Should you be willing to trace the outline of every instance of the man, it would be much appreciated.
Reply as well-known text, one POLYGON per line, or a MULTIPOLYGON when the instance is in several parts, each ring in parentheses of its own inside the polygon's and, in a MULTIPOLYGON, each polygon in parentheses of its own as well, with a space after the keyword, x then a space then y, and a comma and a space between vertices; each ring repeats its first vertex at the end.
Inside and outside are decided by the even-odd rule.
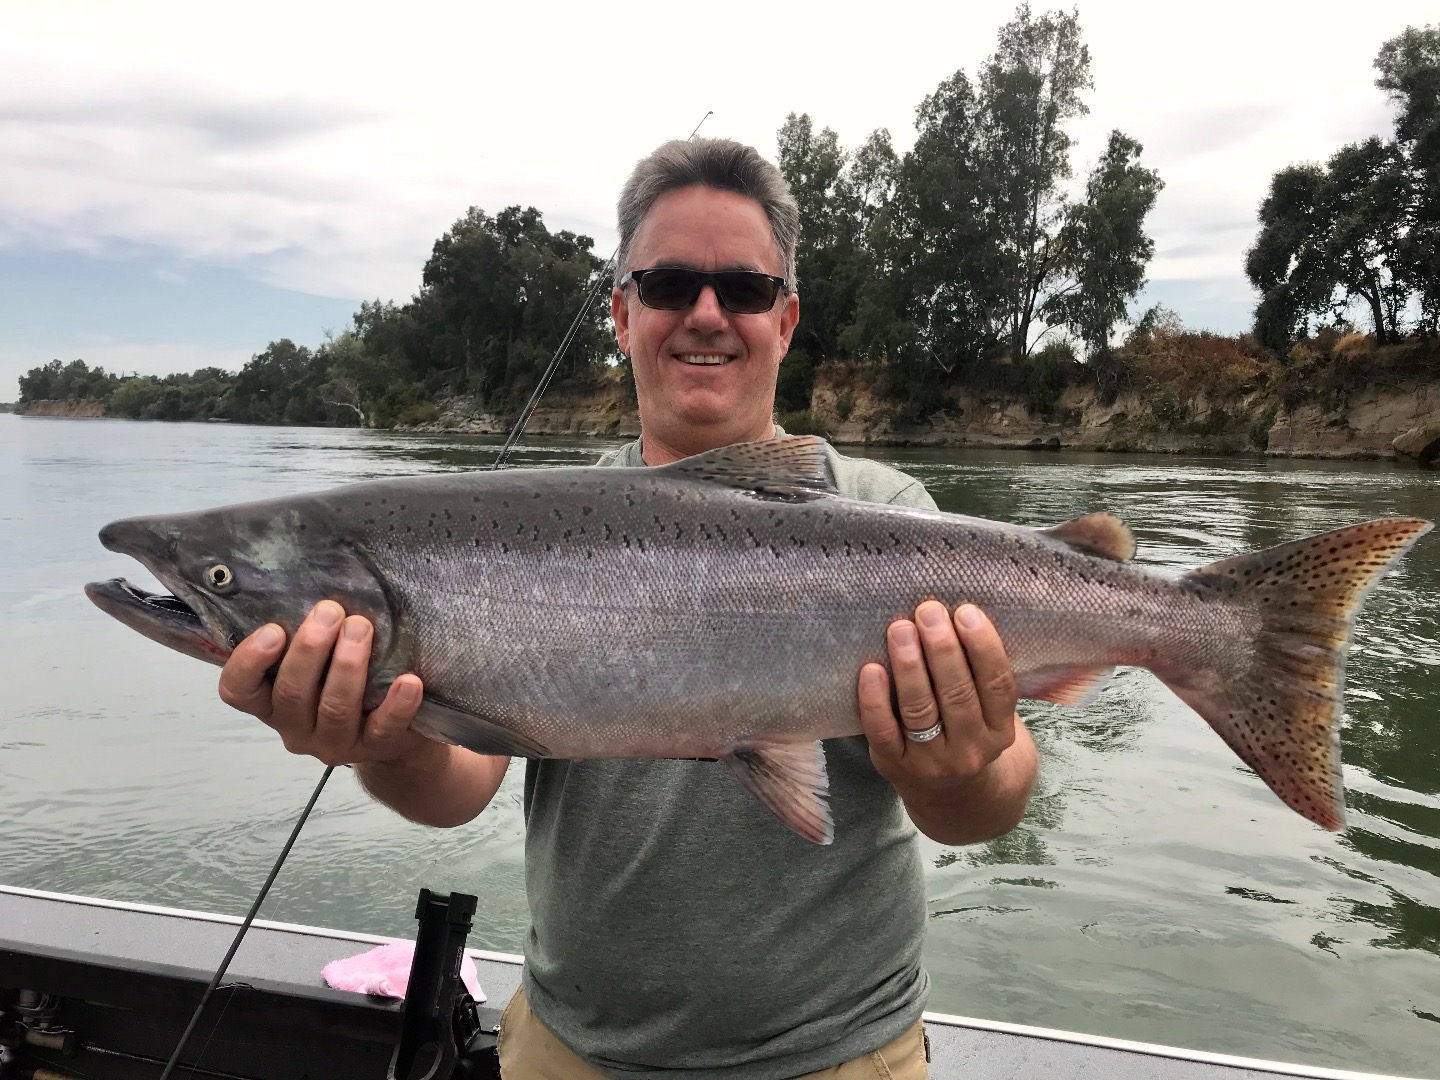
MULTIPOLYGON (((919 960, 924 930, 924 882, 913 825, 943 843, 973 843, 1005 832, 1021 818, 1037 770, 1034 746, 1015 713, 1014 682, 998 634, 973 606, 952 613, 932 601, 888 630, 892 676, 876 663, 856 674, 865 736, 827 742, 837 842, 822 848, 795 837, 715 764, 690 761, 543 761, 526 763, 526 878, 532 920, 523 983, 501 1023, 500 1060, 508 1077, 688 1076, 772 1080, 841 1067, 840 1075, 925 1076, 925 1053, 919 1019, 928 982, 919 960)), ((619 346, 633 363, 643 438, 601 459, 606 465, 655 466, 712 448, 777 435, 772 416, 777 373, 799 316, 794 267, 799 212, 779 172, 752 149, 723 139, 668 143, 638 165, 619 199, 621 248, 611 306, 619 346)), ((275 727, 289 749, 331 763, 352 763, 369 792, 410 819, 438 826, 462 825, 480 812, 497 790, 509 761, 434 743, 407 730, 423 691, 415 675, 401 676, 376 711, 360 714, 372 628, 328 602, 318 605, 287 648, 279 627, 261 628, 236 650, 221 677, 221 697, 275 727), (264 673, 281 660, 273 685, 264 673)), ((831 469, 843 494, 904 505, 934 507, 921 485, 893 469, 830 452, 831 469)))

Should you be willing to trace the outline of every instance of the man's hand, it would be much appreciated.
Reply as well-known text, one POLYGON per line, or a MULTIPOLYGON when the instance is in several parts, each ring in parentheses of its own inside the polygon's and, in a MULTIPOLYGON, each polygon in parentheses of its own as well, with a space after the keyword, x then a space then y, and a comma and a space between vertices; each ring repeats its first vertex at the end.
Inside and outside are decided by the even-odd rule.
POLYGON ((224 702, 263 721, 278 732, 287 749, 296 754, 308 754, 329 765, 431 758, 437 766, 449 749, 408 729, 423 698, 420 678, 404 674, 393 683, 384 701, 366 717, 362 704, 373 637, 372 623, 360 616, 347 617, 339 604, 322 600, 301 625, 287 651, 284 629, 274 624, 263 626, 238 645, 222 670, 218 694, 224 702), (280 665, 272 683, 266 672, 279 660, 280 665))
POLYGON ((1014 677, 1001 640, 990 621, 973 605, 962 605, 952 618, 944 605, 931 600, 917 607, 915 621, 898 620, 890 625, 887 640, 900 716, 892 706, 889 675, 881 664, 866 664, 859 676, 860 712, 874 765, 895 786, 916 826, 941 843, 969 843, 991 838, 1011 829, 1021 818, 1038 769, 1034 745, 1015 712, 1017 698, 1014 677), (927 741, 914 741, 905 732, 925 732, 940 724, 939 734, 927 741))

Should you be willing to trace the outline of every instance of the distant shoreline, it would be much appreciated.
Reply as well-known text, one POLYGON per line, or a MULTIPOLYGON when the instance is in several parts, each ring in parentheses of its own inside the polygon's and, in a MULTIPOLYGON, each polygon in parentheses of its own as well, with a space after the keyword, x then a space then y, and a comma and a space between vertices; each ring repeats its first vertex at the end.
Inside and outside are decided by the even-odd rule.
MULTIPOLYGON (((1440 385, 1422 384, 1368 392, 1351 403, 1346 423, 1336 424, 1334 415, 1302 402, 1288 411, 1265 399, 1251 401, 1245 412, 1214 407, 1179 424, 1162 425, 1125 394, 1106 406, 1080 387, 1068 391, 1050 417, 1031 415, 1021 402, 962 397, 956 410, 919 424, 899 424, 863 396, 843 421, 826 407, 824 389, 816 395, 818 410, 779 418, 791 433, 814 432, 841 446, 908 447, 1216 455, 1258 459, 1275 458, 1412 461, 1425 466, 1440 464, 1440 385)), ((639 435, 639 417, 633 405, 610 399, 556 397, 537 411, 526 430, 532 435, 630 439, 639 435)), ((514 418, 494 414, 469 415, 444 410, 432 422, 368 429, 413 434, 503 436, 509 432, 514 418)), ((89 400, 36 401, 12 410, 23 416, 68 419, 130 419, 106 416, 103 403, 89 400)), ((213 418, 207 421, 157 421, 231 423, 262 427, 275 426, 213 418)), ((278 426, 334 427, 339 425, 311 424, 278 426)))

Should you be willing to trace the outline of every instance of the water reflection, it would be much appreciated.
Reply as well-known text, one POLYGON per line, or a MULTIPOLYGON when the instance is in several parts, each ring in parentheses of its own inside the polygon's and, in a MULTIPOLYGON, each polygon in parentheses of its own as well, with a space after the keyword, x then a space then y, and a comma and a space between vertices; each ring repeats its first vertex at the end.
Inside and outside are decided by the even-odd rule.
MULTIPOLYGON (((1338 837, 1317 830, 1286 809, 1210 730, 1148 672, 1121 670, 1088 708, 1024 707, 1042 755, 1041 783, 1022 826, 993 843, 955 850, 926 842, 932 1009, 1325 1065, 1440 1076, 1433 1052, 1440 998, 1440 627, 1440 537, 1429 536, 1371 596, 1355 630, 1343 741, 1351 829, 1338 837)), ((216 702, 213 670, 169 654, 95 613, 77 594, 78 583, 135 569, 96 544, 95 529, 115 517, 202 507, 376 477, 489 467, 500 439, 89 421, 0 421, 0 676, 8 690, 0 731, 0 881, 225 912, 244 910, 319 769, 276 748, 272 734, 216 702)), ((1104 508, 1129 522, 1139 541, 1139 561, 1165 574, 1376 515, 1436 515, 1440 476, 1373 464, 906 449, 864 451, 920 476, 943 508, 1040 526, 1104 508)), ((524 929, 520 770, 512 770, 491 809, 465 830, 422 830, 376 808, 348 777, 336 777, 277 885, 267 916, 391 934, 411 931, 416 886, 477 891, 485 915, 473 943, 515 952, 524 929)), ((612 443, 543 437, 521 447, 516 465, 581 464, 612 443)))

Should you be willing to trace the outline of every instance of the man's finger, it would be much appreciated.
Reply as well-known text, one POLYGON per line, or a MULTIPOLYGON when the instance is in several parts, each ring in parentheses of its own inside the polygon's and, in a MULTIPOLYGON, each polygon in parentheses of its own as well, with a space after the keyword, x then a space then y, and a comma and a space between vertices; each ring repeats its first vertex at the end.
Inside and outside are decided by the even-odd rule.
POLYGON ((860 672, 858 695, 860 716, 864 733, 873 756, 889 760, 898 759, 904 755, 905 743, 903 733, 891 707, 890 682, 886 669, 878 663, 865 664, 860 672))
POLYGON ((227 705, 266 721, 270 717, 272 688, 267 673, 283 654, 286 638, 283 628, 276 624, 268 624, 259 628, 236 646, 221 672, 219 683, 219 696, 227 705))
POLYGON ((287 739, 307 740, 313 736, 316 712, 325 673, 344 615, 343 609, 334 601, 321 601, 312 611, 296 632, 275 677, 272 698, 272 714, 268 722, 287 739))
POLYGON ((902 619, 892 623, 886 634, 896 692, 900 723, 905 729, 916 732, 928 730, 941 720, 915 623, 902 619))
POLYGON ((315 739, 321 752, 334 756, 342 754, 359 741, 362 731, 362 707, 374 630, 368 620, 360 616, 352 616, 344 620, 332 652, 329 667, 317 706, 315 725, 315 739))
POLYGON ((978 696, 970 665, 948 607, 936 601, 927 601, 917 608, 916 617, 933 691, 948 738, 965 737, 969 731, 976 730, 983 726, 978 696))
POLYGON ((955 615, 955 625, 966 653, 986 725, 994 731, 1013 730, 1016 701, 1016 688, 1013 672, 1001 638, 988 618, 975 605, 961 605, 955 615))
POLYGON ((423 684, 417 676, 408 674, 399 677, 391 686, 384 701, 367 716, 365 723, 363 741, 366 756, 382 759, 400 750, 408 739, 423 738, 409 729, 423 698, 423 684))

